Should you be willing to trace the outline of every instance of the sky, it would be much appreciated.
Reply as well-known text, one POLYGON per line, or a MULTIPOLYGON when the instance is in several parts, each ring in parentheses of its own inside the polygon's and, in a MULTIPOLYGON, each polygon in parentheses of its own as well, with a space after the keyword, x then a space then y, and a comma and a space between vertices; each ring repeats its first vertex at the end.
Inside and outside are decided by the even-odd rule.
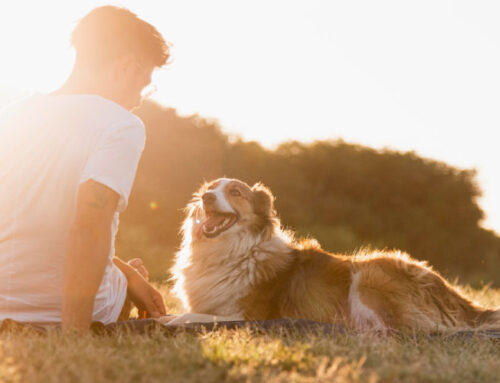
POLYGON ((499 139, 500 117, 500 1, 465 1, 423 0, 417 1, 251 0, 162 0, 97 1, 93 0, 57 0, 33 1, 19 0, 0 4, 0 50, 0 89, 47 92, 59 87, 71 70, 74 54, 69 44, 69 35, 77 20, 96 6, 110 4, 127 7, 152 24, 172 43, 173 63, 155 73, 153 80, 160 90, 152 97, 164 105, 176 108, 180 114, 196 113, 219 121, 225 132, 260 142, 269 149, 286 140, 341 139, 373 147, 415 152, 422 156, 444 161, 456 167, 477 169, 479 185, 484 195, 479 201, 488 216, 483 225, 500 233, 500 179, 497 175, 500 161, 499 139))

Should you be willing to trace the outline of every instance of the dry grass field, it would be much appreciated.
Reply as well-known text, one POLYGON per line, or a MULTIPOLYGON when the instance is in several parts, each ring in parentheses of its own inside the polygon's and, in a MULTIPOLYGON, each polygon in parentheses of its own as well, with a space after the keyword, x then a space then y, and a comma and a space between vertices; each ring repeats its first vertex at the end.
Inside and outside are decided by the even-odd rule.
MULTIPOLYGON (((500 382, 500 342, 477 338, 428 337, 424 335, 402 337, 381 337, 373 335, 347 335, 327 336, 315 334, 284 333, 254 334, 245 329, 237 330, 222 330, 196 335, 183 333, 168 338, 158 331, 148 336, 124 333, 112 336, 64 336, 54 331, 47 336, 7 333, 0 334, 0 382, 170 382, 404 382, 500 382)), ((469 296, 485 305, 492 306, 500 305, 500 291, 486 287, 481 290, 465 289, 469 296)), ((162 290, 171 313, 181 312, 179 303, 169 295, 167 285, 162 285, 162 290)))

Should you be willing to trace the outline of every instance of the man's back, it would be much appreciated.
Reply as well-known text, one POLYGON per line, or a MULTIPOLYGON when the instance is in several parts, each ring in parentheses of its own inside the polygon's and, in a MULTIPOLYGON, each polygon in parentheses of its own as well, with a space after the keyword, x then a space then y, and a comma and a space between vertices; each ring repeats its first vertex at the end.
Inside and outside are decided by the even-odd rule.
MULTIPOLYGON (((61 321, 63 263, 65 259, 70 228, 74 218, 78 186, 91 178, 109 187, 120 195, 118 212, 125 209, 139 158, 144 142, 144 130, 141 121, 116 103, 94 95, 73 95, 43 96, 39 95, 20 102, 0 112, 0 276, 0 319, 11 318, 24 321, 61 321)), ((112 263, 113 245, 105 274, 95 300, 93 319, 108 322, 116 320, 119 313, 108 302, 125 299, 126 279, 112 263)), ((116 212, 112 227, 112 239, 116 233, 118 216, 116 212)))

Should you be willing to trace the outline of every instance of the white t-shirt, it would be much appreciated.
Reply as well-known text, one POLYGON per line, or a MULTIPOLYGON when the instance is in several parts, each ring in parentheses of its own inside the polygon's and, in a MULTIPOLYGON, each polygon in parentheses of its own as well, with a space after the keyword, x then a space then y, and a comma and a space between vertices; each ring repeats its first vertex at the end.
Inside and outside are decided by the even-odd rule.
POLYGON ((37 95, 7 107, 0 111, 0 321, 9 318, 20 321, 41 322, 61 322, 63 271, 70 228, 74 218, 78 188, 83 182, 92 179, 107 186, 117 192, 120 198, 112 224, 112 238, 111 249, 103 278, 95 299, 92 321, 107 323, 116 321, 122 308, 126 295, 127 281, 122 272, 113 264, 114 240, 117 230, 119 212, 125 210, 145 140, 145 130, 141 120, 114 102, 96 95, 37 95))

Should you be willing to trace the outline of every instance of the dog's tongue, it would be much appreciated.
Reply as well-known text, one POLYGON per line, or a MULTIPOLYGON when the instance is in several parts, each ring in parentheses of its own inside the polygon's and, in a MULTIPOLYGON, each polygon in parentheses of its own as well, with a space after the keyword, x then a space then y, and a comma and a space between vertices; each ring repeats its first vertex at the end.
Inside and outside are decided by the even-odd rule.
POLYGON ((211 230, 215 227, 223 222, 225 218, 223 215, 215 215, 206 219, 202 224, 206 229, 210 231, 211 230))
POLYGON ((223 222, 223 221, 225 217, 222 215, 215 215, 208 218, 200 224, 196 234, 198 239, 200 239, 203 235, 203 227, 207 228, 205 229, 209 231, 210 231, 216 226, 223 222))

